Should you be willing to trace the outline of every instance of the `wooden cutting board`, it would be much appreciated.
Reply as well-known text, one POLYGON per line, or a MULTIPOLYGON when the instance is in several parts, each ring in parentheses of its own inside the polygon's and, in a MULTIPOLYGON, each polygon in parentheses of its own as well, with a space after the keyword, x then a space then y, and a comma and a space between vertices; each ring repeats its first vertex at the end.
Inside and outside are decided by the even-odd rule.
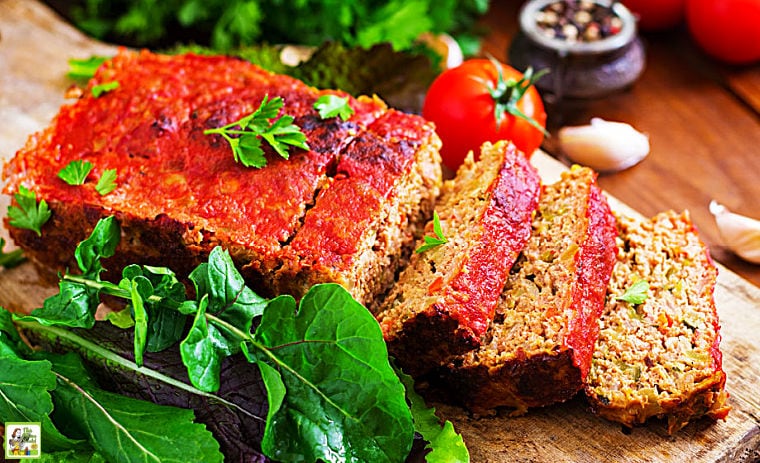
MULTIPOLYGON (((715 297, 722 325, 724 365, 732 410, 726 421, 701 420, 691 424, 674 436, 668 436, 663 423, 655 421, 629 431, 589 414, 582 396, 562 405, 531 411, 523 417, 500 416, 474 419, 457 407, 437 405, 440 415, 451 420, 464 436, 470 450, 473 462, 682 462, 699 463, 760 462, 760 290, 721 266, 715 297)), ((98 43, 81 35, 44 6, 33 0, 0 0, 0 161, 9 158, 24 144, 29 134, 46 126, 64 101, 63 94, 72 82, 65 77, 68 58, 85 58, 95 54, 114 54, 115 47, 98 43)), ((25 264, 12 270, 0 270, 0 305, 16 310, 28 310, 40 306, 45 297, 54 293, 55 289, 41 281, 32 265, 25 264)), ((546 182, 554 181, 564 166, 540 152, 533 159, 546 182)), ((6 213, 8 198, 0 199, 0 218, 6 213)), ((611 198, 615 209, 628 211, 625 206, 611 198)), ((1 229, 0 235, 8 239, 7 230, 1 229)))

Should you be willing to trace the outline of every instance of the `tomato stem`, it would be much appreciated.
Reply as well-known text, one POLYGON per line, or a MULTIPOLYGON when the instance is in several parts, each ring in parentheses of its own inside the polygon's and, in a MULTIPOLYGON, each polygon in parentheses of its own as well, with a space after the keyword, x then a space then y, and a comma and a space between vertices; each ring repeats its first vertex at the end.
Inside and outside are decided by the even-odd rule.
POLYGON ((503 119, 505 112, 522 119, 530 123, 534 127, 542 132, 545 136, 549 136, 548 131, 535 120, 524 113, 516 105, 532 85, 548 72, 547 68, 534 73, 532 67, 528 67, 524 73, 522 78, 518 80, 512 78, 504 80, 503 70, 499 62, 492 58, 491 61, 495 67, 497 72, 497 81, 495 87, 492 82, 486 82, 489 92, 495 103, 495 118, 497 127, 500 125, 503 119))

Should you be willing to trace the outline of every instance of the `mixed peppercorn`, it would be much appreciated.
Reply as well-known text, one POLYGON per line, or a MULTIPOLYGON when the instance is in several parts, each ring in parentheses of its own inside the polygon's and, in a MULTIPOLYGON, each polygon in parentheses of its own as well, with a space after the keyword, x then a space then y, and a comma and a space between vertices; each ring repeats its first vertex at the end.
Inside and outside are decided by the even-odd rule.
POLYGON ((547 5, 537 12, 535 19, 540 31, 548 37, 573 42, 591 42, 603 39, 619 33, 623 25, 621 18, 617 16, 610 6, 601 5, 593 1, 585 0, 560 0, 547 5))

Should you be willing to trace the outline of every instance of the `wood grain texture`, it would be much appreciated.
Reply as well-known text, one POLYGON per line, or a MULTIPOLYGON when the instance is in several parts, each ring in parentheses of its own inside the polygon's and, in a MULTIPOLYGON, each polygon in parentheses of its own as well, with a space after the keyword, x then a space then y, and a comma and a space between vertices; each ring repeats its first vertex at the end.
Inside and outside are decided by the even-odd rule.
POLYGON ((729 68, 722 74, 727 86, 760 117, 760 64, 738 69, 729 68))
MULTIPOLYGON (((628 432, 589 413, 585 401, 579 397, 565 404, 532 411, 523 417, 513 418, 502 416, 475 418, 452 406, 437 404, 441 415, 451 420, 464 435, 474 462, 681 462, 700 463, 760 461, 760 290, 721 265, 716 296, 716 302, 722 323, 724 363, 732 410, 726 421, 701 420, 690 425, 674 436, 667 436, 664 424, 656 421, 628 432)), ((69 57, 86 57, 94 53, 111 53, 115 49, 88 40, 63 23, 47 9, 32 0, 0 0, 0 153, 0 157, 8 158, 22 145, 30 133, 46 125, 64 101, 62 95, 70 83, 64 76, 69 57)), ((0 305, 16 310, 31 310, 56 290, 40 280, 33 266, 28 263, 11 270, 0 270, 0 305)), ((664 202, 662 184, 668 185, 666 175, 656 171, 670 167, 663 151, 645 174, 635 171, 612 184, 624 192, 634 190, 649 202, 641 212, 650 215, 665 207, 683 208, 689 190, 682 186, 680 194, 664 202), (651 183, 636 184, 640 175, 652 176, 651 183)), ((565 166, 539 152, 533 159, 546 181, 554 181, 565 166)), ((724 165, 715 160, 709 167, 717 177, 736 175, 733 171, 723 175, 724 165)), ((685 103, 676 116, 698 124, 706 123, 691 119, 689 106, 685 103)), ((616 102, 621 105, 644 98, 646 94, 621 96, 616 102)), ((655 124, 665 124, 667 110, 654 111, 655 124)), ((627 206, 612 199, 614 209, 633 213, 627 206)), ((673 134, 674 139, 687 140, 687 134, 673 134)), ((683 182, 697 181, 684 172, 683 182)), ((701 102, 700 110, 708 111, 710 105, 701 102)), ((0 204, 0 214, 4 214, 6 207, 0 204)))

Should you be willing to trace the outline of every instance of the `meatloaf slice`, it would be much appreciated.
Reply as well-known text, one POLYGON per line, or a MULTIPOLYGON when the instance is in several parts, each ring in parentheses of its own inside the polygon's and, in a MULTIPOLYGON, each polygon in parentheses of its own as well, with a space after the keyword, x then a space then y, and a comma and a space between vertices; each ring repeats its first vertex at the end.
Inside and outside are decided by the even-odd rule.
POLYGON ((586 394, 594 412, 608 419, 630 426, 644 422, 651 417, 667 418, 669 432, 675 432, 693 419, 706 415, 713 418, 724 418, 728 412, 724 387, 726 378, 721 363, 719 323, 713 297, 717 271, 687 212, 679 214, 671 211, 661 213, 649 220, 620 216, 617 221, 620 233, 617 260, 610 283, 605 310, 600 320, 601 329, 586 387, 586 394), (625 292, 640 280, 648 282, 648 291, 643 284, 645 301, 624 297, 625 292))
MULTIPOLYGON (((399 280, 376 314, 391 352, 405 371, 413 375, 419 375, 437 366, 448 357, 477 347, 487 327, 510 268, 530 235, 530 222, 538 201, 541 179, 526 157, 511 144, 500 142, 496 144, 484 143, 478 163, 469 155, 454 179, 445 183, 442 197, 436 206, 446 244, 413 255, 409 266, 401 273, 399 280)), ((434 222, 428 222, 426 230, 430 236, 434 231, 434 222)))
POLYGON ((444 383, 449 387, 455 399, 476 413, 486 413, 498 407, 513 407, 515 415, 523 413, 530 407, 538 407, 569 399, 581 389, 589 368, 593 347, 598 331, 597 321, 604 307, 604 297, 614 262, 615 250, 615 222, 607 203, 596 182, 596 174, 589 169, 575 166, 556 183, 544 188, 530 239, 512 269, 496 309, 496 314, 480 347, 450 360, 443 369, 444 383))
POLYGON ((415 239, 411 230, 427 221, 441 185, 438 139, 431 125, 416 116, 389 109, 378 98, 353 98, 340 91, 316 89, 290 77, 272 74, 244 61, 221 56, 167 55, 123 50, 102 65, 76 102, 63 106, 49 127, 34 135, 4 168, 5 194, 13 194, 22 184, 48 203, 53 213, 40 238, 34 231, 10 227, 14 240, 37 262, 53 271, 76 267, 72 257, 75 245, 87 236, 98 219, 113 214, 121 224, 124 236, 116 256, 105 263, 112 272, 130 262, 166 266, 183 275, 203 261, 212 247, 221 245, 228 249, 251 286, 266 296, 284 289, 299 297, 314 282, 332 281, 345 284, 359 301, 368 302, 393 280, 389 277, 408 255, 415 239), (291 149, 289 159, 282 159, 267 143, 261 143, 268 163, 263 169, 249 168, 234 161, 230 145, 219 135, 204 135, 204 130, 229 124, 254 111, 265 97, 285 100, 281 114, 290 114, 306 136, 310 150, 291 149), (322 119, 312 105, 327 92, 348 98, 355 113, 347 122, 339 118, 322 119), (93 168, 84 185, 70 186, 57 177, 59 171, 73 160, 91 161, 93 168), (93 187, 106 169, 117 170, 116 190, 100 196, 93 187), (119 87, 97 97, 90 92, 95 85, 118 81, 119 87), (333 233, 337 223, 361 224, 365 229, 333 233), (341 204, 331 202, 337 194, 328 190, 341 183, 341 204), (392 132, 381 121, 390 121, 406 129, 392 132), (326 236, 321 242, 308 237, 326 236), (342 168, 351 161, 352 169, 342 168))

